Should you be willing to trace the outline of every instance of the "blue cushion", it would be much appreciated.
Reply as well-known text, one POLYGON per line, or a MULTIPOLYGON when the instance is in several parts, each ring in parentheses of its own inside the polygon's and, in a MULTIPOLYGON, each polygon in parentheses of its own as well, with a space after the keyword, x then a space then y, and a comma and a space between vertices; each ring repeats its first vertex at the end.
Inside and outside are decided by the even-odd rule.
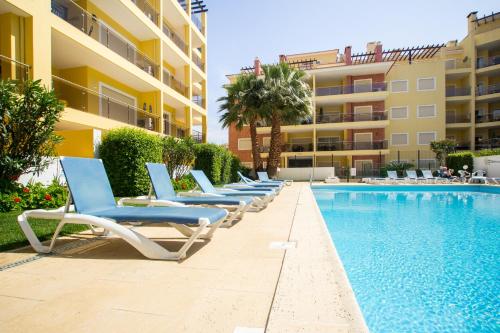
POLYGON ((163 199, 167 197, 175 197, 176 193, 173 186, 167 169, 164 164, 154 163, 146 163, 146 165, 152 185, 156 195, 156 199, 163 199))
POLYGON ((118 222, 132 222, 136 221, 141 222, 169 222, 183 224, 198 224, 200 218, 207 218, 212 223, 214 223, 225 217, 227 214, 225 210, 217 208, 203 208, 181 207, 146 207, 124 206, 101 210, 89 211, 87 214, 99 217, 112 219, 118 222))
POLYGON ((199 205, 203 204, 208 205, 239 205, 242 200, 247 205, 253 202, 253 197, 187 197, 177 196, 175 197, 165 197, 161 200, 166 200, 188 204, 199 205))
POLYGON ((190 171, 191 175, 195 178, 195 180, 202 190, 203 192, 208 193, 217 193, 217 191, 210 181, 206 176, 202 170, 192 170, 190 171))
POLYGON ((273 194, 273 192, 259 191, 252 190, 246 191, 227 191, 221 190, 216 193, 221 194, 227 196, 239 196, 243 195, 248 196, 268 196, 273 194))

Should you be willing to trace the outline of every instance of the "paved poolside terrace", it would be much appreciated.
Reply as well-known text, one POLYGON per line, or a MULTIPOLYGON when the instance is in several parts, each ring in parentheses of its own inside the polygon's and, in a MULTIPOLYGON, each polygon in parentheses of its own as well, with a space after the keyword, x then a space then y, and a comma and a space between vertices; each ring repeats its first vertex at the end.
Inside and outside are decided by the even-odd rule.
MULTIPOLYGON (((7 332, 203 332, 253 333, 262 332, 367 332, 366 326, 336 252, 332 244, 308 183, 296 183, 284 189, 265 211, 247 213, 242 221, 230 228, 217 230, 212 241, 207 243, 199 242, 190 250, 186 259, 180 262, 149 260, 119 238, 98 238, 84 234, 59 239, 56 254, 38 257, 29 247, 0 255, 0 288, 0 332, 7 332)), ((172 228, 140 226, 140 232, 159 241, 165 248, 174 250, 180 247, 179 234, 172 228)))

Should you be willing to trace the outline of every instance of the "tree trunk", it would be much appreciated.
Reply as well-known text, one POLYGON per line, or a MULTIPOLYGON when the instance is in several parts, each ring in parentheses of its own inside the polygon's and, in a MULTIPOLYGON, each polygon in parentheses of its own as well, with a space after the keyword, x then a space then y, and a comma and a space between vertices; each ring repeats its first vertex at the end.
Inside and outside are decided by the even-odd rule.
POLYGON ((279 166, 281 158, 281 118, 277 115, 273 114, 271 121, 271 138, 269 155, 267 167, 267 171, 270 177, 275 177, 277 174, 277 170, 279 166))
POLYGON ((251 140, 252 148, 252 152, 253 168, 255 172, 262 171, 263 167, 261 158, 260 153, 260 146, 257 137, 257 130, 256 121, 257 120, 253 119, 249 121, 249 123, 251 140))

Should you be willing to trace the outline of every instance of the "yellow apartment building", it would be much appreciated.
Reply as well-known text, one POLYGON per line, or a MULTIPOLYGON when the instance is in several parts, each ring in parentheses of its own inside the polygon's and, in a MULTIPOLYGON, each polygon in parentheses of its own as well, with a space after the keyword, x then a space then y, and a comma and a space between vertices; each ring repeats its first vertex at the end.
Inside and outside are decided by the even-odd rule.
POLYGON ((66 107, 56 130, 65 139, 59 148, 60 155, 92 157, 102 134, 111 129, 124 126, 137 127, 159 134, 181 137, 190 135, 199 141, 206 141, 207 129, 207 60, 207 7, 201 0, 0 0, 0 78, 5 79, 39 79, 47 86, 52 88, 66 107))
MULTIPOLYGON (((299 125, 282 125, 282 167, 320 166, 331 166, 344 170, 356 167, 358 175, 366 174, 391 161, 403 161, 411 163, 418 168, 437 168, 437 163, 429 145, 431 141, 449 138, 457 142, 457 150, 475 150, 500 147, 500 12, 479 19, 474 12, 467 16, 468 34, 461 42, 453 41, 441 44, 384 50, 380 42, 368 42, 366 52, 353 54, 350 46, 345 47, 343 54, 338 49, 300 54, 280 55, 279 60, 304 70, 313 93, 313 114, 299 125)), ((252 161, 249 130, 245 126, 240 132, 232 126, 229 130, 229 148, 250 166, 252 161)), ((265 160, 270 141, 270 128, 262 121, 257 131, 262 149, 261 155, 265 160)), ((241 72, 254 72, 261 75, 261 62, 256 58, 254 66, 241 68, 241 72)), ((228 76, 230 82, 239 74, 228 76)))

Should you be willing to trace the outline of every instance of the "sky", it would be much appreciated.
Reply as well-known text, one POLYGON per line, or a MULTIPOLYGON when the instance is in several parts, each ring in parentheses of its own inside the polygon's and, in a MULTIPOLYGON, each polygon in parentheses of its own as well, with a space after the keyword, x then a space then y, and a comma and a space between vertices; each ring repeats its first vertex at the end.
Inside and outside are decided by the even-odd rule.
POLYGON ((226 75, 238 73, 243 66, 252 66, 254 59, 258 56, 262 63, 276 63, 279 55, 335 49, 339 49, 343 54, 344 46, 351 45, 354 53, 364 52, 369 41, 380 41, 385 49, 441 43, 456 39, 460 40, 467 35, 467 25, 466 16, 473 11, 478 11, 478 17, 500 11, 500 3, 496 0, 380 0, 376 1, 368 0, 346 1, 340 0, 205 0, 208 10, 207 26, 208 70, 208 141, 217 144, 227 143, 227 130, 221 128, 219 121, 219 104, 216 100, 225 94, 222 85, 228 83, 226 75))

